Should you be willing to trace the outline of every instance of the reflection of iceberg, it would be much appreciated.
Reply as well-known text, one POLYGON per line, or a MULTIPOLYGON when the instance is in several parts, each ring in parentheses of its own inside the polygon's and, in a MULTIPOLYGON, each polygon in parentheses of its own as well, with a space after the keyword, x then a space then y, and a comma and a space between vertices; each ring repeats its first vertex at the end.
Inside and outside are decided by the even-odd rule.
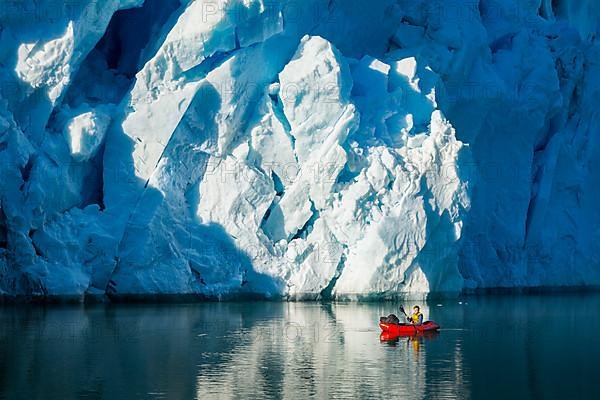
POLYGON ((452 360, 462 356, 444 345, 443 354, 430 355, 426 341, 416 353, 411 343, 403 342, 393 348, 380 344, 376 318, 389 307, 384 305, 277 303, 210 303, 193 305, 133 306, 110 307, 102 305, 83 308, 66 307, 30 310, 25 314, 21 308, 3 308, 0 313, 6 338, 0 339, 0 349, 6 360, 11 360, 12 368, 6 370, 2 393, 9 398, 35 398, 51 392, 58 398, 76 398, 83 393, 91 397, 105 399, 137 396, 151 393, 167 395, 171 398, 270 398, 304 399, 311 396, 319 398, 371 398, 374 393, 392 398, 402 392, 403 398, 416 399, 427 398, 428 390, 446 393, 469 393, 469 377, 465 368, 454 368, 462 362, 452 360), (441 360, 447 360, 443 370, 436 370, 441 360), (52 368, 59 359, 63 368, 52 368), (36 381, 35 386, 29 382, 32 375, 36 381), (453 379, 446 379, 451 372, 453 379))
MULTIPOLYGON (((196 384, 198 400, 211 395, 254 397, 264 394, 285 398, 305 398, 311 396, 319 398, 369 398, 376 394, 383 397, 403 394, 403 398, 426 398, 428 383, 427 342, 421 343, 418 352, 409 338, 405 338, 394 348, 380 344, 378 330, 374 329, 374 322, 385 306, 344 304, 318 305, 292 303, 281 308, 283 318, 253 326, 246 336, 222 363, 201 368, 196 384)), ((455 383, 450 380, 435 388, 447 392, 455 383)), ((458 388, 456 392, 465 392, 465 388, 458 388)), ((460 385, 467 385, 461 378, 460 385)), ((434 374, 430 380, 436 379, 434 374)))
POLYGON ((393 310, 390 304, 331 304, 261 302, 253 303, 214 303, 152 306, 148 305, 99 305, 83 307, 0 307, 0 352, 3 364, 10 363, 10 368, 3 368, 2 396, 6 398, 45 398, 50 393, 60 399, 87 397, 99 399, 161 397, 204 400, 213 397, 305 399, 309 397, 372 398, 374 393, 385 398, 483 398, 491 392, 512 397, 516 393, 532 398, 570 397, 594 398, 597 373, 599 320, 592 317, 599 308, 600 296, 590 295, 523 297, 500 297, 469 300, 469 305, 449 304, 434 309, 431 316, 446 327, 437 339, 420 343, 418 349, 407 339, 392 346, 380 343, 376 317, 393 310), (564 385, 564 378, 573 383, 580 379, 583 384, 564 385), (571 362, 565 363, 565 348, 571 362), (579 330, 583 319, 587 329, 579 330))

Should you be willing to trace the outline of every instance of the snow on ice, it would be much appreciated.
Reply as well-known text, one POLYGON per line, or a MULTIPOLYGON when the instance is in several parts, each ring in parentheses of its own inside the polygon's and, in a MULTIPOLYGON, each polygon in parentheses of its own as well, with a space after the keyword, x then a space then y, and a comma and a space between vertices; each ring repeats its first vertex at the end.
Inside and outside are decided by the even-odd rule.
POLYGON ((69 296, 195 295, 220 298, 253 295, 288 299, 409 297, 493 287, 578 286, 600 285, 600 184, 600 113, 600 49, 598 42, 600 8, 594 0, 499 0, 463 1, 379 0, 372 2, 341 0, 269 1, 257 0, 112 0, 57 3, 47 0, 2 3, 0 13, 0 166, 0 295, 69 296))

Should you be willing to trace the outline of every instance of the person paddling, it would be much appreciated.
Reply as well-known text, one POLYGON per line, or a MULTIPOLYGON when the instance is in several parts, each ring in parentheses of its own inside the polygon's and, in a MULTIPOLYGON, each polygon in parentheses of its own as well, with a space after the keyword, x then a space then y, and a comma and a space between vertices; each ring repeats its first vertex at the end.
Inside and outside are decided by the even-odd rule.
POLYGON ((411 324, 416 325, 422 325, 423 323, 423 315, 420 311, 420 307, 416 304, 413 308, 413 313, 411 316, 407 316, 407 319, 411 324))
POLYGON ((382 331, 380 338, 383 341, 387 341, 398 336, 410 336, 430 334, 436 333, 441 327, 433 321, 424 321, 424 316, 420 311, 420 307, 416 305, 413 308, 413 313, 409 316, 404 309, 402 305, 400 305, 399 310, 404 316, 408 322, 400 323, 397 322, 398 319, 396 315, 391 314, 387 317, 380 317, 380 321, 379 325, 382 331))
MULTIPOLYGON (((420 312, 420 308, 417 304, 413 308, 413 314, 410 316, 406 313, 402 305, 400 305, 399 309, 402 314, 407 318, 408 322, 414 325, 423 325, 423 316, 420 312)), ((400 320, 395 314, 391 314, 386 317, 380 317, 380 322, 391 324, 400 325, 400 320)))

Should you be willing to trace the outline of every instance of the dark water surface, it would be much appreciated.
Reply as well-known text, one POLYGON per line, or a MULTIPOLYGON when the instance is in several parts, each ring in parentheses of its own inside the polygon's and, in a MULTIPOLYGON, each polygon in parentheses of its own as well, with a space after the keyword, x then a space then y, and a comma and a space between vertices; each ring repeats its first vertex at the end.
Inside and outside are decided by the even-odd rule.
POLYGON ((424 306, 425 316, 442 325, 441 333, 432 337, 402 338, 389 342, 381 342, 377 319, 397 309, 393 303, 275 303, 263 302, 168 305, 16 306, 0 306, 0 399, 154 399, 267 398, 303 399, 307 398, 500 399, 596 399, 600 398, 600 294, 576 295, 502 296, 433 301, 424 306))

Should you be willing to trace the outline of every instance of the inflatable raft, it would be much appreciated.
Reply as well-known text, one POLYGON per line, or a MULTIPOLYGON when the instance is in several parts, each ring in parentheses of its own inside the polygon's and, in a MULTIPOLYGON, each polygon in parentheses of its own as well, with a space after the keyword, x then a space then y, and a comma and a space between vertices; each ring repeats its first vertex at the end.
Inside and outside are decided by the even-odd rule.
POLYGON ((396 336, 412 336, 421 333, 436 331, 440 329, 439 325, 432 321, 425 321, 422 325, 402 324, 395 324, 380 322, 380 327, 382 331, 390 334, 396 336))

